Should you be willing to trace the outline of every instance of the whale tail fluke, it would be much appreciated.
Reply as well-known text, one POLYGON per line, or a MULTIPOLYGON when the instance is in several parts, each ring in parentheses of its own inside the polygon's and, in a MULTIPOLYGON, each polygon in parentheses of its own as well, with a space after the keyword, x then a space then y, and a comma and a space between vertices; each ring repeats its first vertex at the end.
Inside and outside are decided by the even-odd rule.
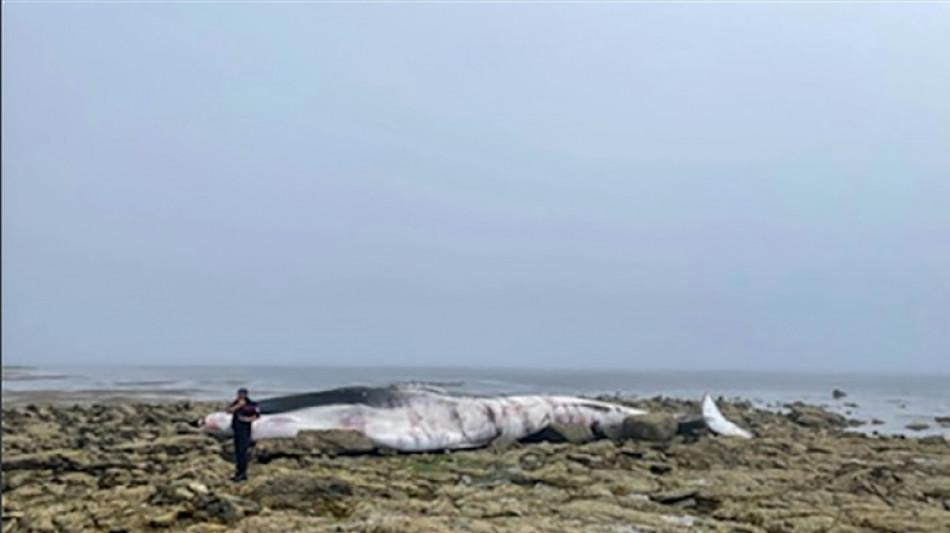
POLYGON ((752 433, 740 427, 731 421, 725 418, 710 395, 706 393, 703 398, 702 403, 702 420, 707 428, 718 435, 726 437, 751 438, 753 437, 752 433))

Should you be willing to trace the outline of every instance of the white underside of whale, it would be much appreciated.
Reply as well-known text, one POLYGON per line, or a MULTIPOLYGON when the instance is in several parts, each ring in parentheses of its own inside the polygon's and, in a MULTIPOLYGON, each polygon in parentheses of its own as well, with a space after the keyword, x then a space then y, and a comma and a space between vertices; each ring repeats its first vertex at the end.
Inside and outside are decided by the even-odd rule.
POLYGON ((291 437, 304 430, 346 429, 360 431, 377 445, 404 451, 475 448, 483 446, 500 437, 519 439, 538 432, 553 423, 595 425, 620 425, 626 417, 644 414, 641 410, 606 403, 567 397, 541 396, 524 396, 497 398, 457 398, 425 393, 414 393, 407 399, 405 407, 381 408, 357 404, 313 407, 275 415, 266 415, 252 425, 252 439, 291 437))

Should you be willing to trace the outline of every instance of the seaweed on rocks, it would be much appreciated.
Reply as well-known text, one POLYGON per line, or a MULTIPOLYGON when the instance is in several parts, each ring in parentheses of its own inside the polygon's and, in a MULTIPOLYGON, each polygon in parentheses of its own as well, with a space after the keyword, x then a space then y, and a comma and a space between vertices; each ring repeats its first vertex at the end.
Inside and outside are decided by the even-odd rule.
POLYGON ((946 533, 950 515, 950 440, 940 435, 923 438, 874 437, 846 432, 848 421, 815 406, 793 405, 787 415, 758 409, 745 402, 722 402, 722 411, 759 435, 751 440, 724 439, 703 431, 681 432, 682 422, 697 416, 698 402, 666 398, 629 400, 658 414, 655 426, 619 435, 591 435, 572 427, 554 428, 537 442, 497 441, 483 449, 440 453, 403 454, 377 449, 361 435, 344 432, 311 432, 296 439, 256 443, 248 483, 232 484, 229 442, 195 433, 193 423, 213 406, 198 403, 81 405, 25 405, 3 408, 2 504, 4 533, 60 531, 225 531, 456 532, 507 531, 524 532, 624 531, 677 532, 818 532, 903 531, 946 533))

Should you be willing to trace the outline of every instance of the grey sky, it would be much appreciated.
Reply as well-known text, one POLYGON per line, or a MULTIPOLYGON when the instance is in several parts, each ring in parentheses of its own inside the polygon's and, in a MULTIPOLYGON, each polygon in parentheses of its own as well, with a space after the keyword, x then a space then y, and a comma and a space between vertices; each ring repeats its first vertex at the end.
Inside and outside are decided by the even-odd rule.
POLYGON ((3 5, 3 354, 5 362, 89 362, 401 364, 950 371, 950 31, 950 4, 635 4, 609 5, 19 4, 3 5))

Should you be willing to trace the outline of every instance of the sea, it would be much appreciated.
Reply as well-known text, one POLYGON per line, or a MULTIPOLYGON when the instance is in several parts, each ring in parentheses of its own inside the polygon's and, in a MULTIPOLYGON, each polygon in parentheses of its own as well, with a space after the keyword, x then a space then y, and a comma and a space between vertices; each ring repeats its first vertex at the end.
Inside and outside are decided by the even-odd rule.
POLYGON ((292 367, 83 365, 55 365, 47 366, 2 366, 2 393, 4 405, 38 400, 78 401, 82 402, 121 399, 152 401, 187 399, 198 401, 229 401, 237 387, 247 387, 257 399, 351 385, 427 384, 452 393, 482 395, 505 394, 560 394, 594 396, 603 394, 642 398, 658 396, 699 400, 705 392, 720 398, 749 400, 758 407, 782 412, 794 401, 818 405, 868 423, 853 429, 861 432, 914 437, 932 435, 950 435, 950 428, 937 422, 937 417, 950 417, 950 375, 795 373, 704 371, 566 370, 549 369, 392 367, 292 367), (908 424, 927 424, 927 429, 911 431, 908 424), (836 389, 846 394, 841 398, 832 397, 836 389))

